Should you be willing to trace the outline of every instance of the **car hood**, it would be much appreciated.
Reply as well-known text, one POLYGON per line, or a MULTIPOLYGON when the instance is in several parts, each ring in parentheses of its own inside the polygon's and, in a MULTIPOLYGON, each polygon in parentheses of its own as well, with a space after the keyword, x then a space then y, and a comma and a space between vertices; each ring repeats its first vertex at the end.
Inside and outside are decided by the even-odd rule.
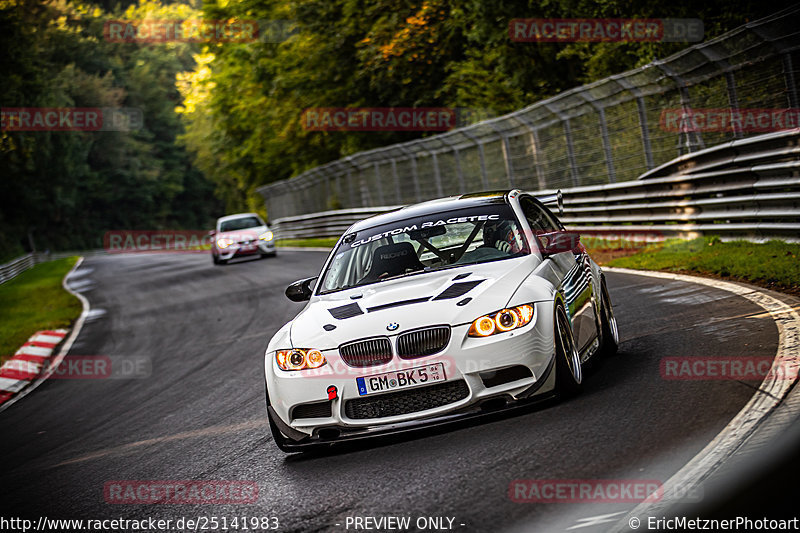
POLYGON ((331 349, 349 341, 372 336, 397 334, 411 329, 432 325, 443 324, 455 325, 469 323, 480 316, 504 308, 524 280, 531 274, 538 262, 534 256, 471 265, 404 277, 315 297, 293 321, 290 334, 293 347, 304 348, 331 349), (386 330, 389 323, 397 323, 398 327, 392 331, 386 330), (469 297, 469 302, 456 305, 469 297))
POLYGON ((247 240, 257 240, 259 236, 267 230, 267 226, 260 226, 258 227, 248 228, 240 230, 222 232, 216 233, 216 238, 228 238, 236 241, 247 240))

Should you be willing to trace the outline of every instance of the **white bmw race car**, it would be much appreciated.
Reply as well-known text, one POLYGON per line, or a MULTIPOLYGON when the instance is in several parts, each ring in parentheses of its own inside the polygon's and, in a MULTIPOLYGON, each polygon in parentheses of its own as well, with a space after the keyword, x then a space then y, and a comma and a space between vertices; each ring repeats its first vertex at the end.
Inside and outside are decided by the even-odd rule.
POLYGON ((618 341, 617 327, 602 270, 587 254, 576 233, 568 232, 540 199, 516 190, 463 195, 417 204, 363 220, 348 228, 328 257, 319 276, 292 283, 285 292, 292 301, 309 301, 304 309, 272 337, 264 357, 268 417, 275 443, 285 452, 301 451, 319 446, 433 425, 480 413, 485 409, 516 405, 523 400, 572 395, 580 391, 585 363, 600 354, 616 352, 618 341))

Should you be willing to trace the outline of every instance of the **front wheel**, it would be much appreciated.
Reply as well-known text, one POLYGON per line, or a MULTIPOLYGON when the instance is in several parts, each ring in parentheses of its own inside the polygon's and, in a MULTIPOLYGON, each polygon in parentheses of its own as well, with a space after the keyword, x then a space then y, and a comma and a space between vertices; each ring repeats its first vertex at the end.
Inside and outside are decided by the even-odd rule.
POLYGON ((619 342, 619 336, 617 324, 606 283, 604 278, 601 284, 602 307, 601 312, 601 345, 598 353, 604 356, 609 356, 617 353, 619 342))
POLYGON ((582 383, 583 377, 580 356, 576 347, 570 322, 562 305, 558 305, 555 310, 554 322, 556 381, 556 393, 558 397, 565 398, 577 395, 582 389, 582 383))

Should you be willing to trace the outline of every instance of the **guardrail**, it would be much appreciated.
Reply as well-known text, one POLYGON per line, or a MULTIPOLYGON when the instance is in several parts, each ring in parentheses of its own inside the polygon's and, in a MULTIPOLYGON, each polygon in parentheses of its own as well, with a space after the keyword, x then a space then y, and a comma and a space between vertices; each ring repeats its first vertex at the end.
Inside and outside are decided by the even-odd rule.
POLYGON ((0 266, 0 284, 12 279, 18 275, 36 264, 36 254, 32 253, 28 253, 0 266))
POLYGON ((728 127, 691 127, 694 112, 712 109, 730 113, 764 110, 790 113, 800 107, 796 78, 800 55, 800 33, 797 28, 800 6, 794 6, 774 15, 747 24, 723 35, 647 65, 564 92, 515 112, 444 133, 362 152, 313 168, 291 179, 271 183, 256 189, 264 198, 269 217, 274 220, 333 209, 349 209, 414 203, 467 191, 512 188, 529 190, 602 185, 629 181, 684 153, 755 135, 755 128, 730 123, 728 127))
POLYGON ((107 251, 100 249, 96 250, 57 252, 34 252, 26 254, 16 258, 9 262, 0 266, 0 284, 7 282, 37 264, 53 260, 61 259, 73 256, 86 256, 105 255, 107 251))
MULTIPOLYGON (((644 174, 637 180, 613 184, 563 189, 564 214, 560 218, 569 228, 584 232, 616 234, 644 233, 652 236, 688 238, 709 234, 759 241, 775 238, 791 241, 800 241, 800 128, 734 141, 679 157, 644 174)), ((394 209, 400 206, 382 206, 378 207, 328 211, 273 220, 271 225, 278 238, 338 237, 353 223, 369 216, 394 209)), ((551 194, 556 190, 537 191, 536 196, 551 194)))

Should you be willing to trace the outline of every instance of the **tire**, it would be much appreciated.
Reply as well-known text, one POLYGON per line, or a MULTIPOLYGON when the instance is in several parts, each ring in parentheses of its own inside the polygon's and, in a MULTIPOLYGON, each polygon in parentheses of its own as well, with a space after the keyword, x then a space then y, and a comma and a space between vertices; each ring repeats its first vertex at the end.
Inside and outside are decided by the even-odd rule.
POLYGON ((618 351, 619 337, 617 324, 609 294, 606 285, 604 278, 601 285, 601 296, 602 300, 601 317, 601 344, 597 354, 604 356, 609 356, 613 355, 618 351))
POLYGON ((216 255, 212 254, 212 261, 214 265, 218 265, 219 264, 219 260, 216 255))
POLYGON ((571 326, 563 306, 559 304, 555 307, 554 326, 555 361, 556 379, 555 390, 557 397, 564 399, 575 396, 582 391, 583 372, 578 351, 576 347, 571 326))

